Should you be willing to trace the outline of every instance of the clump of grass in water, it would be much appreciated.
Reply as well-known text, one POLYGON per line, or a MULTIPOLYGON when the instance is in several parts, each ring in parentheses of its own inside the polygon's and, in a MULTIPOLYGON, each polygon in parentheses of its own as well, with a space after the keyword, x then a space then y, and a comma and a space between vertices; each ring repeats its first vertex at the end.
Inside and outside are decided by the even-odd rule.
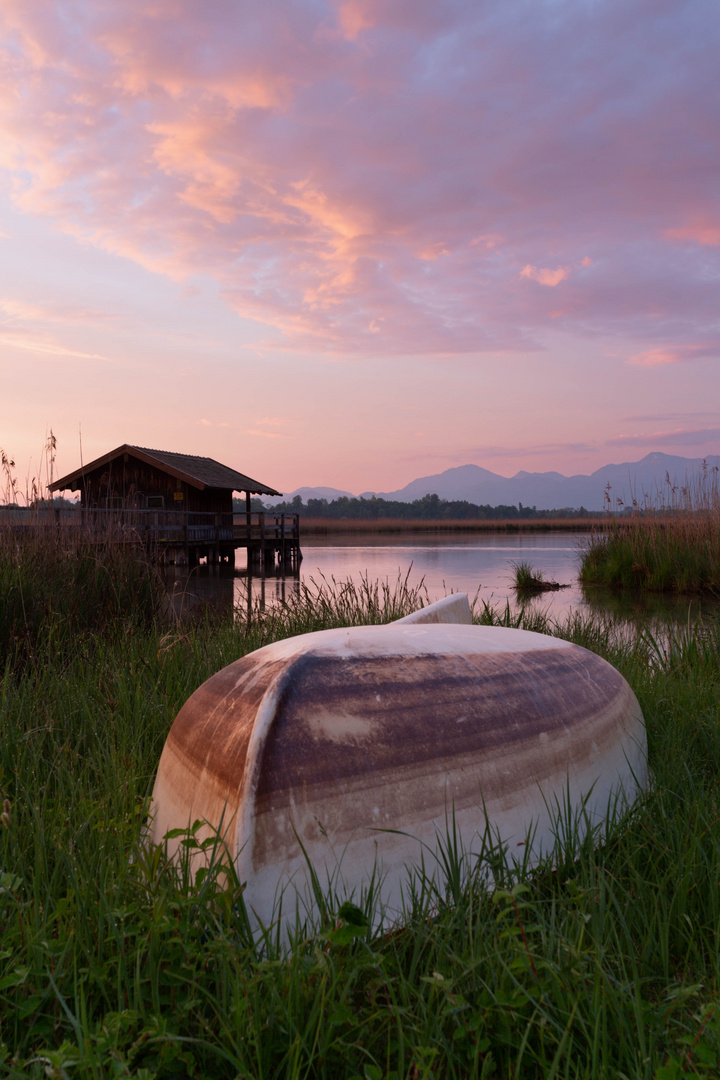
MULTIPOLYGON (((677 488, 667 475, 664 489, 641 503, 634 501, 629 517, 613 518, 604 532, 593 533, 582 554, 580 580, 583 584, 621 589, 639 589, 658 592, 720 594, 720 492, 717 467, 710 469, 705 465, 696 480, 677 488)), ((612 511, 609 491, 606 495, 608 509, 612 511)))
MULTIPOLYGON (((720 632, 713 622, 688 627, 669 645, 640 638, 620 643, 599 620, 575 618, 562 624, 484 608, 481 621, 554 632, 609 657, 630 681, 646 716, 654 786, 625 827, 597 849, 583 845, 565 859, 514 875, 488 891, 470 868, 461 881, 452 847, 448 846, 448 880, 432 887, 420 881, 401 925, 373 931, 369 898, 355 898, 361 915, 326 898, 327 918, 299 935, 289 956, 282 953, 272 934, 253 940, 242 918, 242 886, 220 851, 201 881, 140 843, 154 772, 171 721, 191 692, 206 678, 271 634, 271 623, 207 622, 178 631, 171 648, 161 644, 165 627, 138 622, 132 635, 100 631, 92 649, 82 636, 60 655, 46 636, 37 641, 38 664, 3 676, 0 686, 0 782, 12 808, 9 827, 0 830, 0 1074, 13 1080, 47 1076, 362 1077, 366 1080, 411 1077, 629 1077, 634 1079, 717 1075, 720 1028, 714 993, 720 978, 720 846, 717 842, 717 807, 720 796, 720 632)), ((276 614, 272 632, 286 637, 312 618, 309 606, 296 616, 276 614)), ((318 630, 347 615, 327 594, 318 630)), ((374 602, 357 617, 381 616, 374 602)))
POLYGON ((544 584, 541 571, 536 571, 532 565, 526 561, 513 564, 515 578, 514 587, 518 590, 530 590, 544 584))
POLYGON ((525 561, 513 564, 514 574, 514 588, 518 594, 530 595, 550 591, 557 591, 570 586, 558 584, 558 582, 545 580, 542 571, 537 570, 529 563, 525 561))

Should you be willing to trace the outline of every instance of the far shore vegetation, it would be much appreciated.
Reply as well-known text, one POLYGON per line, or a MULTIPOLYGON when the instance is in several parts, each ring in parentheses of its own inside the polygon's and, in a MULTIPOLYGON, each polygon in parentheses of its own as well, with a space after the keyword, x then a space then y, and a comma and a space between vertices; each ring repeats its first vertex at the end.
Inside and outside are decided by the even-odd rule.
MULTIPOLYGON (((468 534, 482 532, 536 532, 559 531, 587 532, 601 523, 604 516, 601 511, 594 512, 582 507, 578 509, 541 510, 523 505, 477 505, 465 500, 446 500, 433 493, 408 503, 375 497, 367 498, 309 499, 305 504, 300 497, 265 508, 267 514, 297 513, 300 517, 301 534, 305 536, 362 535, 381 535, 406 533, 439 535, 455 533, 468 534)), ((261 509, 260 500, 253 500, 253 510, 261 509)), ((236 500, 237 510, 245 509, 240 500, 236 500)))
POLYGON ((481 859, 470 862, 449 835, 439 837, 446 878, 440 886, 417 880, 403 920, 377 927, 371 894, 356 895, 351 906, 325 888, 318 920, 294 925, 290 949, 279 943, 278 927, 252 935, 234 866, 220 850, 209 873, 193 880, 185 862, 172 863, 143 837, 155 772, 165 739, 178 709, 206 678, 241 655, 286 636, 335 626, 389 622, 427 602, 423 588, 361 580, 304 587, 284 605, 177 622, 166 599, 164 582, 139 546, 85 545, 65 531, 0 529, 0 1076, 12 1080, 98 1078, 246 1080, 536 1080, 540 1078, 662 1080, 717 1076, 720 1071, 720 834, 720 624, 714 616, 661 633, 622 634, 611 618, 576 614, 559 623, 536 611, 475 607, 475 622, 529 629, 575 641, 615 664, 637 694, 646 720, 652 785, 628 818, 613 823, 604 842, 579 841, 571 823, 559 824, 557 848, 543 865, 530 869, 490 843, 481 859))
POLYGON ((601 519, 602 512, 592 512, 582 507, 578 509, 538 510, 535 506, 513 505, 477 505, 465 500, 445 500, 434 494, 428 494, 421 498, 408 502, 373 497, 369 498, 309 499, 306 505, 299 496, 275 505, 266 512, 279 513, 297 513, 301 516, 303 530, 308 527, 319 528, 321 521, 328 529, 340 527, 329 523, 341 523, 346 529, 367 528, 372 524, 396 528, 401 521, 418 528, 421 523, 432 523, 452 529, 472 527, 496 527, 496 523, 563 522, 575 523, 579 521, 601 519))

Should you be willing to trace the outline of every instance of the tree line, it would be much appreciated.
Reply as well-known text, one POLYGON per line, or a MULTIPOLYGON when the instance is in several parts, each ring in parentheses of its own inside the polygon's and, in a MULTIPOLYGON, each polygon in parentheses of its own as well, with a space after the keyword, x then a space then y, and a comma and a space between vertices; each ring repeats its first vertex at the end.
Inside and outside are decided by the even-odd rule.
MULTIPOLYGON (((377 520, 385 518, 412 520, 494 520, 572 518, 602 516, 601 511, 593 512, 583 507, 539 510, 535 506, 513 505, 477 505, 465 500, 443 500, 436 494, 428 494, 410 503, 374 497, 366 498, 340 497, 330 502, 324 498, 310 498, 305 504, 300 496, 265 508, 270 512, 279 513, 293 513, 314 518, 377 520)), ((260 499, 252 499, 252 510, 261 509, 260 499)), ((244 509, 244 504, 237 509, 244 509)))

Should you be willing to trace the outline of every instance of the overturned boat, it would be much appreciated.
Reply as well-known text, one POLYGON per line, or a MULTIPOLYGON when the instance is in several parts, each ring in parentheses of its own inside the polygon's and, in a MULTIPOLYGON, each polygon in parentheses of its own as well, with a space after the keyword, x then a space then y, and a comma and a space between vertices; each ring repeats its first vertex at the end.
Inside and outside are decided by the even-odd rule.
MULTIPOLYGON (((508 859, 532 864, 555 848, 559 819, 581 833, 609 821, 619 808, 631 804, 647 782, 646 737, 641 711, 631 688, 615 668, 588 650, 556 638, 520 630, 472 625, 466 596, 454 596, 391 625, 326 630, 273 643, 234 662, 206 681, 188 700, 173 723, 161 758, 153 795, 152 839, 160 844, 168 832, 202 821, 198 838, 219 833, 245 885, 245 904, 258 922, 267 925, 279 914, 313 913, 314 905, 310 867, 337 897, 359 899, 371 880, 388 919, 402 913, 409 871, 422 865, 424 874, 434 873, 432 856, 450 827, 468 857, 481 853, 488 836, 505 848, 508 859)), ((166 839, 172 855, 181 839, 166 839)))

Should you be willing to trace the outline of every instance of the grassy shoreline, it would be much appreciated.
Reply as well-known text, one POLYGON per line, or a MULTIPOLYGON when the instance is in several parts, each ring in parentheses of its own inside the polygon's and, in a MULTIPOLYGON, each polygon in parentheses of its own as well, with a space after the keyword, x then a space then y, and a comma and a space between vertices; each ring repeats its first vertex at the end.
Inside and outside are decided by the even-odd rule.
POLYGON ((690 522, 673 520, 615 524, 601 535, 594 532, 583 552, 579 578, 582 584, 615 589, 679 594, 712 595, 720 598, 720 515, 717 522, 697 520, 690 522))
POLYGON ((681 488, 674 486, 666 475, 666 490, 658 494, 654 503, 634 504, 631 517, 613 521, 604 535, 594 534, 583 554, 580 576, 581 583, 620 589, 683 594, 709 594, 720 598, 720 482, 718 468, 703 468, 699 476, 681 488))
MULTIPOLYGON (((471 872, 465 884, 450 873, 444 891, 417 897, 403 924, 379 933, 345 919, 328 896, 328 919, 303 929, 289 955, 247 936, 239 883, 217 872, 196 883, 142 842, 143 823, 162 745, 177 710, 200 683, 231 660, 274 639, 319 628, 393 619, 423 602, 422 590, 367 582, 302 593, 285 608, 242 618, 169 626, 143 617, 104 624, 94 591, 103 574, 85 583, 83 627, 50 607, 23 665, 6 662, 0 684, 0 783, 7 821, 0 825, 0 1076, 13 1080, 30 1077, 214 1077, 391 1080, 570 1077, 663 1080, 717 1075, 720 1064, 720 836, 720 624, 708 621, 656 640, 647 634, 623 643, 608 620, 572 618, 558 627, 537 614, 516 616, 482 607, 477 619, 558 634, 595 650, 619 667, 639 697, 647 723, 653 786, 626 824, 601 847, 564 845, 553 864, 503 879, 492 893, 471 872)), ((0 590, 14 589, 11 573, 0 579, 0 590)))

